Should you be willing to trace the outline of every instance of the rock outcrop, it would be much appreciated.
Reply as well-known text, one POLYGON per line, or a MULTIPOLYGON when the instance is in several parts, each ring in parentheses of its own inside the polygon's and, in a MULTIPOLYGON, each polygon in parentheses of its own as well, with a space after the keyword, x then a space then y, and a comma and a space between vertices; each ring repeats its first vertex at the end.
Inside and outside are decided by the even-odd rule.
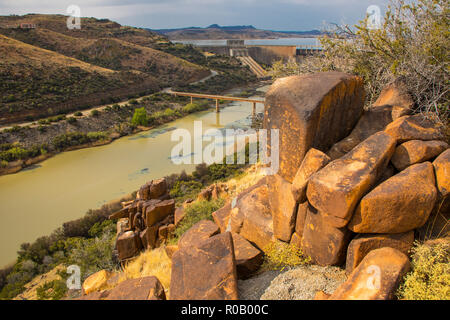
POLYGON ((444 151, 449 148, 449 145, 443 141, 430 141, 413 140, 406 142, 397 147, 391 161, 397 170, 401 171, 405 169, 409 166, 418 163, 424 162, 434 158, 444 151))
POLYGON ((325 152, 335 143, 341 140, 350 133, 362 114, 365 96, 362 79, 358 77, 338 72, 330 72, 308 75, 287 77, 276 81, 266 94, 266 103, 264 129, 279 129, 280 163, 280 169, 279 173, 283 178, 292 183, 295 175, 305 155, 311 147, 325 152))
POLYGON ((238 300, 237 278, 236 263, 231 233, 227 232, 215 236, 204 241, 198 247, 186 247, 175 252, 172 258, 172 270, 170 290, 170 300, 238 300))

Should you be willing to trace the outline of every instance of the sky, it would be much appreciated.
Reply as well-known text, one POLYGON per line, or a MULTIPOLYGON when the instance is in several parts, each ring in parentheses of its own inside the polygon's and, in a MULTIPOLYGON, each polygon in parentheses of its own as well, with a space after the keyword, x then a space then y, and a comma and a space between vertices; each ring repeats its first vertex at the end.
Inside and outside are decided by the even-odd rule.
POLYGON ((318 29, 329 23, 339 23, 354 24, 365 17, 367 8, 371 5, 378 5, 382 13, 389 0, 146 0, 49 0, 0 0, 0 15, 36 13, 67 14, 67 8, 71 5, 77 5, 80 9, 82 17, 106 18, 125 25, 155 29, 188 27, 193 26, 205 27, 211 24, 218 24, 223 26, 238 25, 252 25, 261 29, 288 31, 298 31, 318 29))

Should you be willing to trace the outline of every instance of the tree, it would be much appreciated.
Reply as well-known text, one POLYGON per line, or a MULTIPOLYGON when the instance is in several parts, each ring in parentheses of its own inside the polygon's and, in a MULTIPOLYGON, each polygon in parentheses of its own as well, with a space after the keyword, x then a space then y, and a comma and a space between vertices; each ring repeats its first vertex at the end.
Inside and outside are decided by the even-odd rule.
POLYGON ((146 110, 143 106, 142 108, 139 108, 135 109, 134 114, 132 118, 132 125, 139 126, 147 126, 148 124, 148 118, 146 110))

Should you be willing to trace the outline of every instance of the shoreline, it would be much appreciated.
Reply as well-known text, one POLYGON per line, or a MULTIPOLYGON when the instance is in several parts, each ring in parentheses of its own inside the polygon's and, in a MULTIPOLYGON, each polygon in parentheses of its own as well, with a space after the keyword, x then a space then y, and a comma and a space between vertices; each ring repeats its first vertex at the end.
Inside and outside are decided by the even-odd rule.
MULTIPOLYGON (((4 168, 0 167, 0 177, 3 176, 18 173, 50 158, 59 154, 76 150, 88 148, 93 148, 110 144, 116 140, 124 137, 129 136, 154 129, 158 128, 166 123, 185 117, 186 115, 178 118, 172 119, 168 119, 161 123, 156 126, 148 127, 139 126, 132 132, 128 134, 122 136, 115 134, 111 134, 108 139, 93 142, 79 145, 75 146, 71 146, 61 151, 57 152, 51 152, 31 158, 24 160, 18 160, 9 163, 7 167, 4 168)), ((237 89, 242 89, 239 91, 244 91, 247 89, 255 89, 260 87, 264 85, 264 81, 259 81, 254 83, 250 83, 246 86, 242 87, 238 87, 227 90, 224 94, 237 89)), ((215 107, 210 107, 211 110, 215 107)))

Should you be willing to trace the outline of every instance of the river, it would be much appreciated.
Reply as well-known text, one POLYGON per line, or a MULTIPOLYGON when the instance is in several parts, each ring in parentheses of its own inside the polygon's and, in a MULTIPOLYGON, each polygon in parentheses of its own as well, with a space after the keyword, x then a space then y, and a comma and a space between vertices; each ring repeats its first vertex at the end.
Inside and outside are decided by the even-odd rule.
MULTIPOLYGON (((202 121, 203 131, 212 128, 248 128, 251 123, 252 103, 234 102, 221 109, 220 113, 210 110, 193 114, 152 130, 121 138, 108 145, 62 153, 32 167, 15 174, 0 177, 0 267, 14 261, 21 243, 33 241, 40 236, 47 235, 65 222, 82 217, 88 209, 95 209, 106 203, 136 190, 147 181, 186 170, 190 174, 196 165, 175 165, 170 158, 172 149, 178 142, 171 142, 172 130, 181 128, 193 131, 194 121, 202 121)), ((257 103, 257 112, 263 112, 264 106, 257 103)), ((265 91, 268 87, 263 87, 258 90, 265 91)))
MULTIPOLYGON (((278 38, 276 39, 248 39, 244 40, 244 45, 263 45, 286 46, 295 46, 299 47, 307 45, 307 46, 320 47, 320 43, 318 38, 278 38)), ((228 40, 173 40, 172 42, 176 43, 189 44, 196 46, 225 46, 228 40)))

